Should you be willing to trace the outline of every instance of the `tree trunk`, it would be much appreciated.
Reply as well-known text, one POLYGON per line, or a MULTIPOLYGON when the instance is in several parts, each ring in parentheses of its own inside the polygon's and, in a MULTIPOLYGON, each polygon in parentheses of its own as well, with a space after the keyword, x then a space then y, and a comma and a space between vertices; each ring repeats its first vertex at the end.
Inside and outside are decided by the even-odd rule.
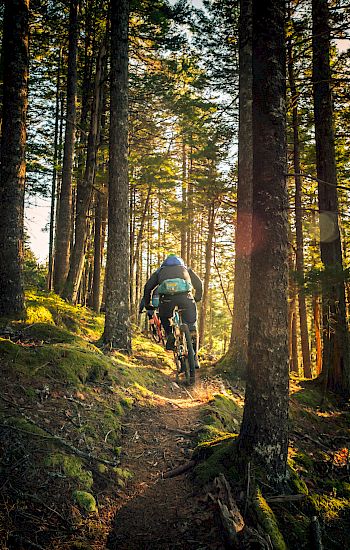
POLYGON ((111 101, 109 182, 108 221, 108 240, 106 274, 106 313, 103 340, 110 346, 127 352, 131 352, 130 311, 130 277, 129 204, 128 165, 128 34, 129 0, 112 0, 111 5, 111 101))
POLYGON ((200 347, 204 345, 205 330, 208 305, 209 292, 209 288, 211 268, 211 264, 213 244, 214 231, 215 217, 215 204, 213 199, 208 209, 208 231, 206 243, 205 260, 205 273, 203 289, 203 295, 201 303, 201 310, 199 328, 199 339, 200 347))
POLYGON ((342 279, 343 269, 338 217, 337 175, 336 168, 333 123, 333 115, 331 91, 329 13, 327 0, 312 0, 313 29, 313 84, 316 148, 316 159, 318 183, 318 196, 320 216, 320 239, 321 259, 328 275, 328 281, 324 278, 322 290, 323 346, 323 369, 326 373, 327 385, 329 389, 342 393, 349 394, 350 390, 350 363, 348 330, 346 318, 345 291, 344 283, 342 279))
POLYGON ((91 117, 87 151, 86 165, 83 179, 78 182, 76 209, 75 236, 74 246, 72 252, 69 272, 62 295, 66 299, 74 303, 77 301, 77 294, 81 279, 85 255, 85 250, 87 231, 87 218, 93 193, 93 186, 95 174, 99 137, 98 135, 100 126, 102 111, 102 90, 104 59, 106 54, 105 43, 102 43, 97 60, 93 101, 91 111, 91 117))
POLYGON ((0 191, 0 316, 13 316, 21 313, 24 308, 24 299, 22 273, 23 255, 23 220, 26 165, 25 158, 26 134, 26 121, 28 98, 28 68, 29 0, 5 0, 2 58, 3 68, 3 110, 1 152, 0 191))
POLYGON ((60 113, 60 92, 61 70, 61 64, 62 52, 60 47, 58 55, 57 77, 56 86, 55 124, 54 137, 54 144, 53 167, 52 176, 51 199, 50 219, 49 242, 48 276, 47 286, 49 291, 53 289, 53 274, 54 244, 55 216, 57 193, 57 173, 58 153, 60 113))
POLYGON ((296 312, 296 301, 297 297, 296 286, 295 281, 294 283, 293 273, 295 269, 293 258, 293 254, 292 247, 290 247, 289 256, 289 300, 288 315, 289 355, 289 359, 290 371, 297 373, 299 372, 298 350, 297 339, 296 312))
POLYGON ((94 261, 93 284, 92 293, 93 291, 92 306, 95 312, 99 312, 100 311, 102 295, 101 280, 101 270, 103 257, 104 241, 103 225, 104 225, 107 213, 107 192, 105 188, 97 194, 95 217, 94 248, 94 261))
POLYGON ((252 147, 252 21, 252 0, 240 0, 239 41, 239 137, 238 170, 237 209, 237 226, 235 240, 235 269, 234 304, 229 352, 232 370, 244 376, 246 370, 248 354, 249 299, 250 288, 251 236, 252 178, 253 174, 252 147))
POLYGON ((300 335, 304 376, 308 378, 312 377, 311 370, 309 340, 307 320, 306 300, 303 290, 302 282, 304 278, 304 246, 302 216, 302 186, 301 181, 299 127, 298 102, 298 94, 295 82, 293 52, 291 40, 289 38, 287 47, 288 57, 288 68, 289 82, 291 90, 292 113, 293 133, 293 161, 295 177, 295 214, 296 236, 296 270, 298 275, 299 285, 298 296, 300 327, 300 335))
POLYGON ((313 299, 313 314, 314 326, 316 346, 316 376, 320 375, 322 368, 322 342, 320 326, 320 317, 319 296, 316 294, 314 294, 313 299))
POLYGON ((187 222, 188 224, 187 215, 187 162, 186 145, 183 136, 182 149, 182 184, 181 189, 182 193, 181 200, 181 256, 186 262, 187 248, 187 222))
POLYGON ((247 381, 244 413, 239 439, 239 448, 244 457, 249 456, 253 463, 261 464, 272 484, 277 485, 285 481, 288 444, 288 404, 289 400, 288 343, 288 305, 287 301, 288 279, 288 198, 285 178, 286 170, 285 83, 285 38, 284 34, 285 4, 284 0, 253 0, 253 109, 252 113, 253 141, 253 206, 251 276, 247 381))
POLYGON ((136 243, 135 250, 132 256, 132 272, 134 272, 135 267, 139 253, 140 248, 143 237, 144 229, 146 218, 147 212, 149 207, 152 190, 152 186, 150 183, 147 190, 146 200, 145 198, 143 209, 140 225, 137 237, 136 243))
POLYGON ((76 104, 77 82, 77 60, 78 38, 78 8, 79 0, 71 0, 70 5, 69 34, 68 70, 67 83, 67 110, 63 160, 62 177, 60 196, 60 201, 57 224, 57 230, 54 265, 54 288, 56 293, 61 293, 68 273, 72 230, 72 177, 74 150, 76 127, 76 104))

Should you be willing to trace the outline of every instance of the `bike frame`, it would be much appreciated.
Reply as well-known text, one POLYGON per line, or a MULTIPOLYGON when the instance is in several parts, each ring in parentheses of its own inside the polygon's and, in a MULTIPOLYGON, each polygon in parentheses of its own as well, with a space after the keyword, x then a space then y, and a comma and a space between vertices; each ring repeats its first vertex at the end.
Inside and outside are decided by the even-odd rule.
POLYGON ((164 345, 165 341, 164 334, 162 326, 160 319, 156 310, 154 310, 152 316, 148 321, 151 334, 157 343, 161 343, 164 345))

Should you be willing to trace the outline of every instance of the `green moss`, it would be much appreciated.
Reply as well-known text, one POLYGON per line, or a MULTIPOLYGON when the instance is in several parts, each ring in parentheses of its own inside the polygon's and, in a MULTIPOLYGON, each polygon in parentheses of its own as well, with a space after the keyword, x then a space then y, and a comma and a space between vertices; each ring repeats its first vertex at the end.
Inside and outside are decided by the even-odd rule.
POLYGON ((130 397, 122 397, 120 400, 120 405, 126 409, 131 409, 133 405, 134 400, 130 397))
POLYGON ((83 464, 82 460, 78 457, 61 453, 56 453, 48 458, 46 461, 46 465, 50 467, 60 467, 66 476, 74 479, 80 482, 81 489, 90 489, 93 484, 93 479, 92 472, 83 468, 83 464))
POLYGON ((94 350, 87 348, 85 343, 81 341, 75 341, 71 343, 46 344, 36 347, 30 347, 22 346, 0 338, 0 356, 10 367, 34 377, 39 371, 41 376, 48 376, 64 383, 71 383, 77 385, 81 383, 96 381, 101 380, 108 374, 108 370, 112 367, 110 360, 94 350))
POLYGON ((8 424, 26 432, 40 436, 49 437, 46 432, 39 427, 32 423, 21 417, 12 417, 7 420, 8 424))
POLYGON ((133 474, 129 470, 118 467, 116 467, 112 470, 116 473, 117 483, 119 487, 125 487, 126 482, 133 477, 133 474))
POLYGON ((47 323, 54 324, 54 320, 51 312, 45 307, 41 305, 30 305, 28 304, 26 308, 26 319, 28 324, 39 323, 47 323))
POLYGON ((221 430, 233 432, 237 431, 241 420, 243 411, 241 405, 239 405, 234 397, 228 393, 229 394, 215 394, 212 399, 204 410, 204 414, 203 423, 209 425, 214 426, 221 430))
POLYGON ((314 386, 315 387, 305 387, 301 390, 293 394, 293 399, 294 399, 301 404, 315 409, 319 408, 322 401, 323 397, 318 387, 314 386))
POLYGON ((283 537, 277 523, 276 517, 264 498, 263 497, 259 488, 253 501, 254 508, 257 515, 258 521, 261 526, 262 526, 264 531, 269 535, 274 549, 277 550, 287 550, 287 547, 283 537))
POLYGON ((316 511, 327 521, 338 519, 344 511, 350 512, 350 501, 346 499, 341 499, 333 496, 322 494, 314 494, 309 497, 309 501, 316 511))
POLYGON ((239 476, 234 464, 235 440, 236 437, 231 434, 225 437, 210 442, 201 443, 195 450, 193 457, 195 460, 199 460, 200 462, 195 468, 194 472, 197 479, 200 483, 206 483, 212 480, 221 473, 224 473, 228 479, 236 482, 239 476))
POLYGON ((223 375, 226 378, 231 381, 237 381, 237 379, 246 380, 246 366, 243 357, 238 353, 233 354, 228 352, 219 361, 215 366, 215 373, 223 375))
POLYGON ((33 292, 26 292, 26 317, 25 322, 27 325, 35 323, 50 323, 67 330, 91 339, 97 340, 103 332, 103 316, 97 314, 86 308, 79 306, 73 306, 62 299, 57 295, 53 293, 41 292, 33 292))
POLYGON ((305 482, 300 476, 297 471, 296 466, 293 460, 289 460, 288 463, 288 476, 290 485, 294 488, 294 491, 298 494, 303 494, 308 495, 309 492, 307 486, 305 482))
POLYGON ((24 329, 23 334, 26 339, 35 340, 42 340, 46 342, 53 343, 71 343, 76 340, 76 336, 71 333, 67 330, 56 326, 52 324, 49 324, 42 322, 38 323, 35 323, 24 329))
POLYGON ((279 509, 280 514, 279 521, 283 525, 283 529, 281 528, 286 543, 288 548, 300 550, 303 549, 308 550, 310 546, 310 518, 293 509, 293 512, 289 511, 284 507, 283 510, 279 509))
POLYGON ((297 465, 301 466, 307 470, 308 471, 312 471, 314 467, 314 462, 310 455, 309 455, 304 452, 301 451, 297 452, 293 458, 293 460, 297 465))
POLYGON ((91 493, 79 490, 75 490, 73 494, 73 497, 77 503, 80 508, 89 513, 95 512, 99 511, 98 510, 95 499, 91 493))
POLYGON ((137 394, 135 395, 141 395, 139 396, 146 397, 152 395, 152 392, 144 386, 140 385, 138 382, 134 382, 133 387, 133 388, 137 390, 135 393, 137 394))

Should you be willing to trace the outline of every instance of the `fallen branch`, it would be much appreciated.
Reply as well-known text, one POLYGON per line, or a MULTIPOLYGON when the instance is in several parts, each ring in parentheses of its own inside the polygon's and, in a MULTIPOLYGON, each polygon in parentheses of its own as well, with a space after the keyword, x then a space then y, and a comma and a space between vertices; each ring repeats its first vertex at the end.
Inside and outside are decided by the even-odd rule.
POLYGON ((294 495, 279 495, 265 498, 266 502, 270 503, 274 503, 283 502, 283 503, 288 502, 293 502, 302 500, 306 498, 306 494, 296 494, 294 495))
POLYGON ((165 425, 164 428, 165 429, 168 431, 182 435, 188 437, 192 437, 199 432, 197 431, 199 430, 195 430, 191 432, 190 432, 177 428, 175 428, 169 427, 165 425))
POLYGON ((191 460, 187 463, 179 466, 172 470, 162 473, 162 477, 163 479, 175 477, 184 473, 188 471, 193 468, 196 464, 196 461, 192 460, 191 460))

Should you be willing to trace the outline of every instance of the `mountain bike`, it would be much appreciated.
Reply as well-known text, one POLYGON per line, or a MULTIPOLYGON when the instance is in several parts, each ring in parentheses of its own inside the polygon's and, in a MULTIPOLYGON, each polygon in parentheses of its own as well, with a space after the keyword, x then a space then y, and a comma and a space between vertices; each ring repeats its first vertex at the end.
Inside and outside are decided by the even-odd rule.
POLYGON ((160 319, 156 310, 153 310, 153 313, 152 317, 149 317, 148 320, 149 331, 153 340, 157 343, 158 343, 164 346, 166 341, 164 330, 161 323, 160 319))
POLYGON ((176 373, 176 380, 179 381, 180 374, 184 374, 186 382, 189 385, 195 383, 195 356, 190 331, 188 325, 182 321, 181 310, 176 306, 174 309, 173 314, 170 320, 171 329, 175 340, 174 343, 174 357, 177 370, 176 373))

